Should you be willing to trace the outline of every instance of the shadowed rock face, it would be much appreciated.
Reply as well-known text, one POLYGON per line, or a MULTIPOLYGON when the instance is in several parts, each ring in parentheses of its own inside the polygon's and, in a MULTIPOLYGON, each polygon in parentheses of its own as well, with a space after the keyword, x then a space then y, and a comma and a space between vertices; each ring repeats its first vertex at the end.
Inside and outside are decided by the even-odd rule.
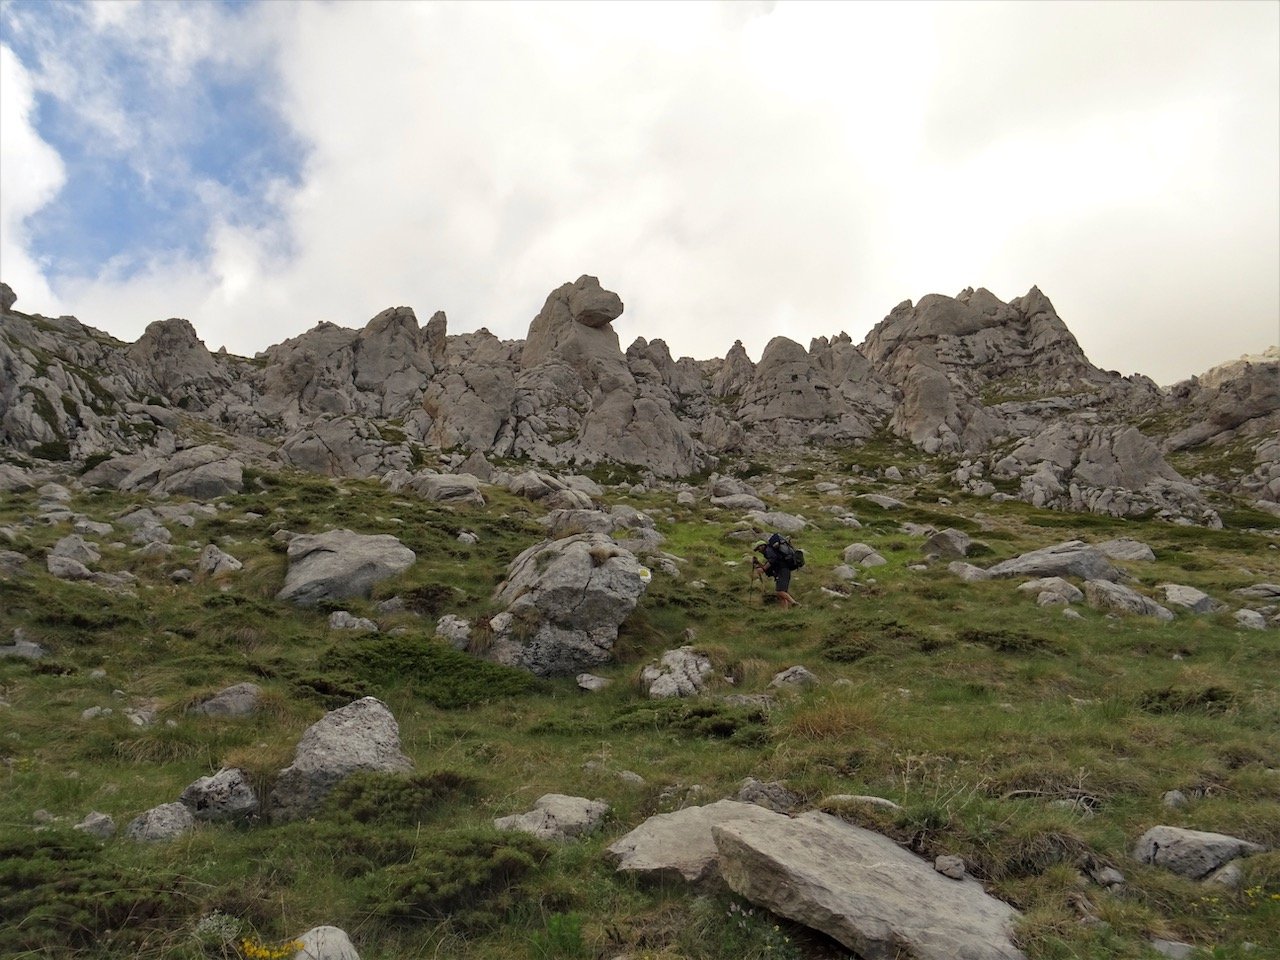
MULTIPOLYGON (((719 360, 673 359, 664 342, 637 337, 623 353, 615 325, 624 318, 622 298, 586 274, 551 291, 523 340, 502 341, 484 329, 450 336, 440 311, 421 329, 410 306, 388 307, 357 331, 325 322, 248 360, 206 350, 187 320, 155 322, 137 343, 127 346, 68 317, 49 319, 14 312, 10 290, 0 302, 0 445, 79 462, 101 454, 141 456, 141 465, 171 457, 187 444, 192 421, 204 421, 224 433, 219 442, 246 465, 272 454, 297 467, 337 476, 375 476, 417 465, 425 449, 524 458, 550 465, 619 462, 661 479, 686 476, 714 466, 722 456, 772 457, 792 448, 860 443, 887 429, 925 452, 970 458, 960 482, 981 497, 997 492, 986 478, 1016 479, 1017 497, 1040 506, 1126 516, 1159 512, 1213 525, 1214 517, 1200 493, 1165 462, 1161 452, 1245 438, 1257 456, 1253 469, 1194 482, 1275 505, 1280 493, 1280 352, 1244 358, 1163 392, 1147 378, 1102 371, 1090 363, 1046 296, 1036 288, 1005 304, 984 288, 902 302, 856 346, 846 334, 813 339, 808 348, 776 336, 754 364, 739 342, 719 360)), ((111 483, 140 465, 94 471, 94 481, 111 483)))

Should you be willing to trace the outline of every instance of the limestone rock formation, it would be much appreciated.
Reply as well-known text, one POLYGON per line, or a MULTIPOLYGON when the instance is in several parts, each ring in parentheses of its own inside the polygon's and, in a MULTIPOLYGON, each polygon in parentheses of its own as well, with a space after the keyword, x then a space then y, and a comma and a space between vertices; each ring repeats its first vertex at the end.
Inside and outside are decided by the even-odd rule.
POLYGON ((617 871, 655 880, 682 879, 695 883, 711 880, 719 876, 719 855, 711 833, 714 825, 739 820, 761 820, 778 815, 757 804, 732 800, 722 800, 708 805, 689 807, 672 813, 655 815, 608 847, 608 854, 617 862, 617 871))

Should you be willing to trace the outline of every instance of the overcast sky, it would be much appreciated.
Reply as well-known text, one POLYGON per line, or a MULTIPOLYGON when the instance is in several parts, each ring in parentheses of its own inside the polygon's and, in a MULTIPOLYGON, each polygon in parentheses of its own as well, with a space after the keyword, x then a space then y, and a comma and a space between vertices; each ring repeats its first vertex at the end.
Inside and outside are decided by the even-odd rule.
POLYGON ((845 331, 857 342, 901 300, 985 286, 1006 302, 1039 285, 1096 365, 1171 383, 1280 341, 1280 2, 926 3, 460 2, 64 3, 57 0, 0 0, 0 273, 27 312, 70 315, 131 342, 155 319, 188 317, 209 347, 248 355, 326 320, 358 328, 385 306, 412 305, 422 322, 442 308, 453 334, 485 327, 503 338, 521 338, 550 290, 587 272, 621 295, 627 310, 615 324, 624 348, 637 336, 665 339, 675 356, 719 357, 739 338, 753 358, 779 333, 801 342, 845 331))

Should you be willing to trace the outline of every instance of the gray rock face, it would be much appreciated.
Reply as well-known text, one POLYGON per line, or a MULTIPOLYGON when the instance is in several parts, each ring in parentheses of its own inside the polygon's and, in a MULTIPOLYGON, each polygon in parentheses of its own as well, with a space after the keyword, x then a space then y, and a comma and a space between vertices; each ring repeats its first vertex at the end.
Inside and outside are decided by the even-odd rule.
POLYGON ((1129 614, 1150 616, 1162 621, 1172 621, 1174 617, 1173 613, 1152 600, 1123 585, 1103 580, 1087 580, 1084 585, 1084 592, 1087 604, 1097 609, 1129 614))
POLYGON ((494 819, 495 829, 528 833, 541 839, 556 841, 564 841, 594 830, 608 813, 611 807, 604 801, 557 794, 546 794, 536 801, 532 810, 525 813, 494 819))
POLYGON ((290 541, 288 549, 289 568, 284 586, 275 599, 292 601, 300 606, 313 606, 325 599, 368 598, 374 584, 404 572, 416 561, 416 555, 391 535, 363 535, 347 530, 334 530, 318 535, 299 535, 290 541))
POLYGON ((1262 852, 1266 849, 1260 845, 1223 834, 1191 830, 1169 826, 1157 826, 1150 829, 1139 838, 1133 852, 1133 858, 1139 862, 1162 867, 1180 875, 1195 879, 1201 879, 1236 858, 1262 852))
POLYGON ((506 609, 490 620, 494 637, 487 656, 497 661, 525 669, 540 676, 577 673, 609 660, 619 626, 631 613, 648 586, 648 577, 635 556, 602 534, 583 534, 533 545, 515 558, 493 598, 506 609))
POLYGON ((125 829, 125 836, 129 839, 137 841, 154 842, 172 840, 194 829, 195 818, 187 806, 179 802, 173 802, 160 805, 145 812, 130 822, 125 829))
POLYGON ((1012 943, 1013 926, 1018 914, 1012 907, 987 895, 975 880, 951 880, 937 873, 931 864, 903 850, 887 838, 822 813, 809 812, 792 819, 774 813, 762 820, 728 822, 713 826, 712 833, 720 858, 720 872, 731 890, 760 906, 827 934, 860 956, 888 958, 905 954, 920 960, 1021 960, 1024 956, 1012 943))
POLYGON ((617 863, 617 871, 656 880, 681 879, 695 883, 711 880, 719 875, 719 855, 711 832, 714 825, 739 820, 760 820, 779 816, 757 804, 728 800, 722 800, 705 806, 690 807, 671 813, 653 816, 611 845, 606 851, 617 863))
POLYGON ((292 820, 306 815, 317 809, 335 785, 353 773, 367 771, 406 772, 412 769, 413 763, 401 750, 398 724, 385 704, 373 697, 366 697, 327 714, 304 732, 297 746, 293 763, 280 772, 271 794, 271 819, 276 822, 292 820))
POLYGON ((1115 581, 1121 578, 1123 574, 1099 551, 1077 539, 1026 553, 989 567, 987 572, 993 577, 1072 577, 1081 579, 1115 581))
POLYGON ((0 312, 9 313, 16 302, 17 297, 11 287, 6 283, 0 282, 0 312))
POLYGON ((204 821, 228 821, 248 818, 257 814, 259 807, 258 798, 249 781, 247 774, 239 768, 224 768, 213 776, 200 778, 186 787, 180 797, 180 802, 188 807, 196 819, 204 821))
POLYGON ((191 712, 196 714, 217 717, 241 717, 253 715, 258 709, 262 694, 261 688, 255 684, 246 682, 225 688, 206 700, 192 707, 191 712))

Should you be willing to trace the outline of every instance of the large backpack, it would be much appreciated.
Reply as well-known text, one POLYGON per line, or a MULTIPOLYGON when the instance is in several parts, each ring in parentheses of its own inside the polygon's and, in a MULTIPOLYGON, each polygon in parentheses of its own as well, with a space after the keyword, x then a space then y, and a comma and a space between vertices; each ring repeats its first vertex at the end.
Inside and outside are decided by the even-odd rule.
POLYGON ((775 533, 770 538, 768 544, 774 549, 783 565, 792 570, 798 570, 804 566, 805 558, 803 550, 795 548, 787 538, 775 533))

